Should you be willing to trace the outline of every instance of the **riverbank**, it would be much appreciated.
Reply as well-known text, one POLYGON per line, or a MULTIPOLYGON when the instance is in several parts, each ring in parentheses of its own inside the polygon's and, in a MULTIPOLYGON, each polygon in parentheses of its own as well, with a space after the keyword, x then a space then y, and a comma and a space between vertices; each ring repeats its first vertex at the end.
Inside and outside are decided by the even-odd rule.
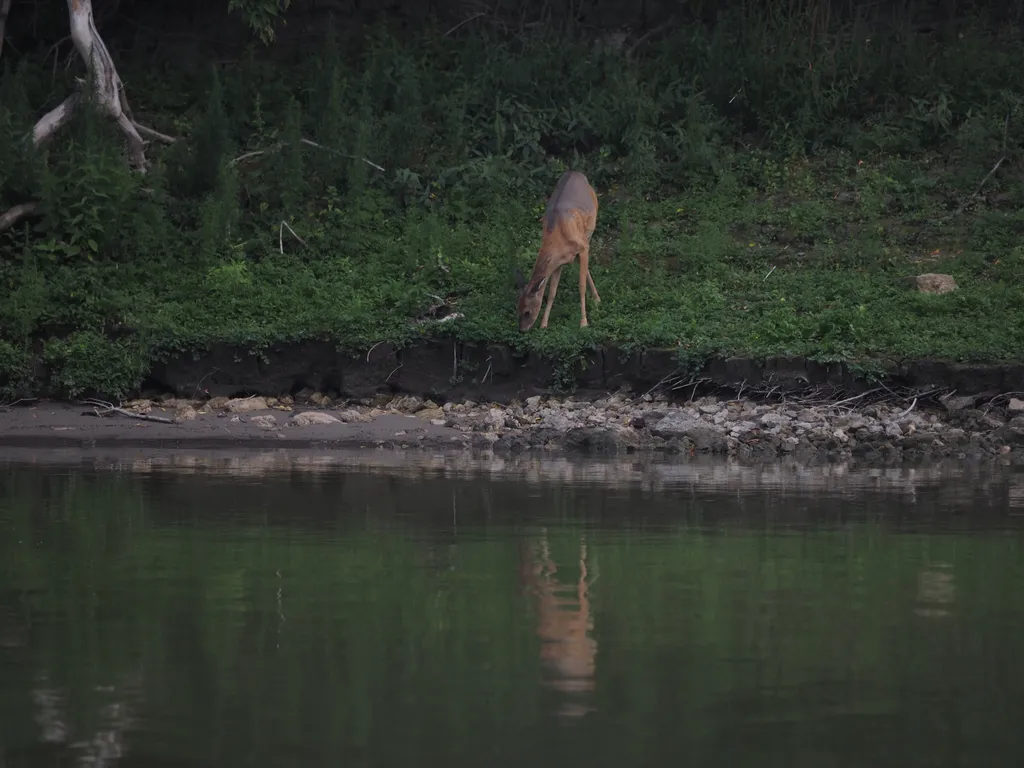
POLYGON ((595 400, 534 396, 504 405, 466 401, 440 404, 414 396, 379 396, 370 400, 334 403, 323 393, 313 393, 303 404, 290 397, 212 398, 203 402, 167 397, 157 400, 135 400, 116 410, 104 406, 45 402, 12 407, 0 416, 0 446, 44 447, 161 445, 193 448, 227 446, 425 449, 456 452, 470 450, 509 454, 538 450, 550 454, 609 454, 648 453, 733 456, 744 459, 859 460, 870 463, 889 463, 913 459, 998 459, 1015 464, 1024 461, 1024 400, 1010 397, 947 397, 942 410, 880 402, 863 406, 858 397, 830 403, 773 403, 708 397, 672 404, 665 395, 608 395, 595 400))
MULTIPOLYGON (((293 394, 307 387, 359 399, 381 391, 502 402, 555 391, 669 388, 704 379, 735 386, 738 395, 768 396, 786 375, 831 390, 817 395, 841 400, 871 380, 981 392, 1018 390, 1024 377, 1024 250, 1019 246, 1024 185, 1007 143, 1018 120, 1021 36, 992 18, 945 42, 925 33, 881 58, 870 41, 910 27, 879 16, 868 35, 861 16, 837 24, 824 39, 806 12, 755 11, 741 4, 716 23, 747 41, 740 45, 693 18, 640 57, 594 49, 602 37, 486 33, 487 44, 431 27, 362 38, 361 25, 338 25, 343 34, 234 57, 211 54, 189 75, 165 38, 145 41, 134 20, 104 27, 141 120, 181 140, 145 148, 154 173, 135 174, 124 161, 121 139, 104 115, 84 110, 42 154, 14 151, 45 105, 59 103, 77 86, 75 68, 51 66, 52 39, 37 38, 2 75, 0 210, 30 205, 39 218, 6 219, 0 245, 0 404, 26 397, 131 399, 150 389, 183 397, 293 394), (540 215, 559 175, 569 166, 587 174, 600 199, 589 264, 602 301, 588 303, 589 327, 580 329, 575 265, 567 270, 547 328, 518 333, 514 271, 530 272, 541 240, 540 215), (523 71, 577 73, 539 90, 523 71), (1003 371, 980 382, 953 369, 1003 371), (829 40, 810 53, 805 40, 829 40), (765 62, 790 62, 765 74, 765 62)), ((151 29, 166 29, 182 19, 154 5, 151 29)))

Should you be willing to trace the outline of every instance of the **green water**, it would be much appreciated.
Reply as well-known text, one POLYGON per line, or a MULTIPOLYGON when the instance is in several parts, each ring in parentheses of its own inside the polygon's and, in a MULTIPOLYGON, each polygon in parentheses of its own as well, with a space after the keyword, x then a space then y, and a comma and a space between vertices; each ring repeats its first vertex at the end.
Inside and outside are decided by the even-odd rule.
POLYGON ((402 461, 281 454, 261 457, 44 454, 0 463, 0 766, 765 766, 1020 766, 1024 758, 1024 476, 1005 471, 889 470, 863 474, 827 469, 626 463, 402 461))

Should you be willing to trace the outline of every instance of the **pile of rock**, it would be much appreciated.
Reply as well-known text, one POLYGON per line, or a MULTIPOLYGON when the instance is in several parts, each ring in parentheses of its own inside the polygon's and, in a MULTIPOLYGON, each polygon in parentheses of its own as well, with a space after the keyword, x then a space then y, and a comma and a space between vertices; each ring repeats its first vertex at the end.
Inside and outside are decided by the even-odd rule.
POLYGON ((765 458, 777 455, 891 458, 926 455, 964 457, 1013 454, 1024 447, 1024 401, 1017 399, 994 400, 978 409, 971 397, 937 410, 882 404, 855 407, 857 403, 837 404, 760 403, 748 400, 722 400, 706 398, 683 404, 672 404, 663 396, 630 397, 615 394, 593 401, 538 396, 506 405, 471 402, 439 404, 413 396, 387 397, 342 404, 314 394, 304 399, 318 410, 301 409, 292 398, 217 398, 201 403, 169 401, 162 406, 174 408, 176 421, 186 421, 204 413, 248 414, 247 419, 268 429, 279 429, 278 418, 265 412, 302 410, 284 418, 289 427, 340 422, 369 423, 386 414, 410 414, 426 424, 453 429, 466 436, 466 442, 476 447, 513 451, 528 449, 579 450, 613 453, 633 451, 696 452, 765 458))
POLYGON ((857 409, 825 405, 761 404, 747 400, 725 401, 708 398, 676 406, 661 398, 644 397, 633 401, 617 395, 592 402, 530 398, 525 403, 499 407, 471 403, 447 404, 439 409, 407 397, 397 402, 398 408, 416 413, 421 406, 434 422, 476 433, 497 446, 514 449, 546 446, 610 451, 657 450, 672 452, 706 452, 745 456, 765 456, 790 454, 867 455, 898 456, 906 453, 961 456, 1009 453, 1015 445, 1024 447, 1024 402, 1017 400, 985 410, 968 408, 940 413, 880 404, 857 409))

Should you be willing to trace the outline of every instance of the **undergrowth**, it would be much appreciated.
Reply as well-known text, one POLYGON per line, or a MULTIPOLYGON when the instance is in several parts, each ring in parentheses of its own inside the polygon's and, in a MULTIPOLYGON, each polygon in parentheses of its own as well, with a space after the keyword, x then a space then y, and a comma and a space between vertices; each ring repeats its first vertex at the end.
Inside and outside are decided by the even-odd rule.
POLYGON ((672 348, 693 365, 713 355, 794 355, 864 365, 880 358, 1019 359, 1024 348, 1024 217, 1019 163, 1024 113, 1019 74, 1024 51, 1019 31, 972 18, 951 43, 901 29, 902 21, 835 20, 824 33, 806 13, 777 11, 772 4, 730 10, 715 26, 685 25, 633 55, 561 31, 508 37, 483 29, 451 37, 433 28, 400 37, 381 26, 342 40, 331 29, 318 51, 252 48, 231 66, 177 59, 175 78, 153 63, 144 39, 122 51, 118 61, 136 110, 162 131, 186 137, 172 146, 147 148, 154 167, 144 177, 128 171, 116 127, 89 108, 50 146, 31 152, 21 139, 37 115, 71 89, 72 66, 63 81, 46 64, 46 47, 4 56, 0 96, 0 211, 27 200, 40 200, 40 214, 0 234, 0 397, 41 390, 123 396, 138 386, 155 359, 222 341, 257 350, 280 340, 327 339, 352 349, 438 337, 501 343, 571 361, 598 344, 672 348), (583 170, 598 190, 601 205, 590 265, 603 302, 588 305, 590 328, 580 329, 575 267, 566 271, 548 330, 516 331, 513 271, 531 269, 540 237, 539 214, 561 170, 583 170), (928 270, 953 274, 961 290, 943 297, 915 293, 902 278, 928 270), (1000 157, 1004 160, 976 197, 981 181, 1000 157))

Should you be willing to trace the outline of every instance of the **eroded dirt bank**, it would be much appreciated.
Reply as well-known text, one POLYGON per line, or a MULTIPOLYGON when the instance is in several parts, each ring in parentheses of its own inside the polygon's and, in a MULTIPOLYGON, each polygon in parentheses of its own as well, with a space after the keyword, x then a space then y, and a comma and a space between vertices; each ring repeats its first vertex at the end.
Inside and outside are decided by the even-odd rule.
POLYGON ((201 402, 170 397, 130 401, 118 412, 99 406, 44 401, 15 406, 0 413, 0 446, 166 445, 183 447, 265 445, 288 447, 477 449, 506 454, 530 450, 608 454, 658 452, 672 454, 717 454, 762 460, 780 457, 850 459, 887 462, 923 458, 997 458, 1017 464, 1024 452, 1024 401, 1010 396, 945 398, 942 409, 881 402, 863 405, 864 397, 828 403, 771 403, 707 397, 674 404, 664 395, 609 395, 593 400, 535 396, 503 405, 468 401, 440 404, 414 396, 378 396, 366 400, 336 402, 316 391, 298 403, 293 397, 212 398, 201 402))

